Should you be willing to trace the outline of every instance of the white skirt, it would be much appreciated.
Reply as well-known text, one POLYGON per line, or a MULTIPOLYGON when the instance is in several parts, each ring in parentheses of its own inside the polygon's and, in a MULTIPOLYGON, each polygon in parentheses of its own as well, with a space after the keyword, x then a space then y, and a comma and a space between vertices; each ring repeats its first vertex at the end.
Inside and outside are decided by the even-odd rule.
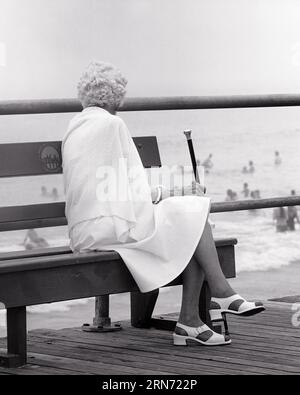
POLYGON ((206 197, 190 196, 174 197, 166 199, 154 206, 155 228, 150 236, 140 241, 129 240, 125 243, 117 242, 111 217, 102 217, 82 222, 74 226, 70 231, 71 249, 75 252, 80 252, 108 250, 114 250, 118 252, 134 278, 141 292, 149 292, 168 284, 182 273, 190 261, 201 238, 210 210, 210 199, 206 197))

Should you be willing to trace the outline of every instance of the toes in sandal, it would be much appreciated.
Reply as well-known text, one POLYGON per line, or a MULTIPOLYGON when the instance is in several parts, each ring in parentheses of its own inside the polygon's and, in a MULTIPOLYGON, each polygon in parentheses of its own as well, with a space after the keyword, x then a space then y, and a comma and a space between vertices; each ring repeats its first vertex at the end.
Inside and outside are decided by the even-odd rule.
POLYGON ((184 325, 180 323, 177 323, 175 330, 173 334, 174 345, 183 346, 199 343, 206 346, 213 346, 229 344, 232 342, 230 338, 227 334, 225 336, 215 332, 211 329, 205 324, 201 326, 197 327, 192 327, 184 325))
POLYGON ((211 300, 209 314, 210 312, 211 321, 219 321, 223 320, 222 314, 226 313, 227 314, 232 314, 244 316, 251 316, 266 310, 261 302, 249 302, 247 301, 239 295, 236 294, 226 298, 218 298, 212 297, 211 300))

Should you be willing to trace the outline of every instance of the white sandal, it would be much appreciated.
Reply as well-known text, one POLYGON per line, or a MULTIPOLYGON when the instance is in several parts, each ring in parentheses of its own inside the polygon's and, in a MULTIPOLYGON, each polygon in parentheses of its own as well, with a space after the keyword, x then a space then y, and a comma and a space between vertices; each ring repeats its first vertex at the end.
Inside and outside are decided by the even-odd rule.
POLYGON ((209 311, 212 322, 216 321, 220 321, 224 320, 223 314, 226 313, 237 315, 247 316, 251 316, 256 314, 265 310, 264 305, 260 302, 249 302, 247 301, 239 295, 236 294, 226 298, 217 298, 213 297, 211 298, 210 309, 209 311))
POLYGON ((192 327, 184 325, 180 323, 177 323, 175 330, 173 334, 174 345, 179 346, 184 346, 195 343, 199 343, 206 346, 213 346, 229 344, 232 342, 230 338, 227 334, 225 336, 215 332, 205 324, 201 326, 197 327, 192 327))

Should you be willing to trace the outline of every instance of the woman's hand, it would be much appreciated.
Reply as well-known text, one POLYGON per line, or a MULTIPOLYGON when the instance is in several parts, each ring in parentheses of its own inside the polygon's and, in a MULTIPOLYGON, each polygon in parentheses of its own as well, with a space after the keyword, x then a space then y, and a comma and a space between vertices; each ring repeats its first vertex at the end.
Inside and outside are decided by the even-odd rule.
POLYGON ((193 182, 191 186, 184 187, 183 191, 183 195, 188 195, 204 196, 205 192, 205 187, 201 185, 201 184, 197 182, 193 182))
MULTIPOLYGON (((200 184, 196 182, 194 182, 189 186, 184 186, 183 188, 175 187, 171 189, 171 190, 163 186, 160 186, 161 190, 161 200, 174 196, 204 196, 205 192, 206 192, 206 188, 200 184)), ((152 196, 153 203, 156 199, 158 195, 158 190, 156 186, 155 188, 153 188, 151 192, 152 196)))
POLYGON ((193 182, 192 184, 188 186, 184 186, 183 188, 176 187, 171 191, 171 195, 169 196, 204 196, 206 189, 206 188, 199 183, 197 182, 193 182))

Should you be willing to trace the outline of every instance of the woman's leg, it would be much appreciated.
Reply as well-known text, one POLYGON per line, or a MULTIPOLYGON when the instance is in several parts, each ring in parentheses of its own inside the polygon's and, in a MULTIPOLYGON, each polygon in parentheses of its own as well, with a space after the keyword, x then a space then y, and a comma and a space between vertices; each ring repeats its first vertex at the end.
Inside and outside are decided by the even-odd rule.
POLYGON ((197 261, 193 257, 191 261, 188 265, 182 274, 183 281, 182 296, 182 301, 180 315, 178 321, 183 324, 188 326, 197 327, 203 324, 199 316, 199 302, 200 294, 202 286, 204 279, 204 273, 197 261))
POLYGON ((203 271, 205 276, 205 280, 208 282, 212 296, 215 297, 225 298, 235 294, 235 291, 231 288, 224 275, 220 266, 219 260, 212 233, 211 228, 207 221, 202 237, 196 249, 194 256, 203 271))
POLYGON ((207 222, 200 241, 196 249, 194 256, 182 274, 183 281, 182 300, 179 322, 186 325, 195 327, 203 324, 199 316, 199 302, 200 294, 204 279, 208 282, 212 296, 217 297, 227 297, 236 293, 234 292, 227 281, 221 269, 217 252, 210 225, 207 222))

